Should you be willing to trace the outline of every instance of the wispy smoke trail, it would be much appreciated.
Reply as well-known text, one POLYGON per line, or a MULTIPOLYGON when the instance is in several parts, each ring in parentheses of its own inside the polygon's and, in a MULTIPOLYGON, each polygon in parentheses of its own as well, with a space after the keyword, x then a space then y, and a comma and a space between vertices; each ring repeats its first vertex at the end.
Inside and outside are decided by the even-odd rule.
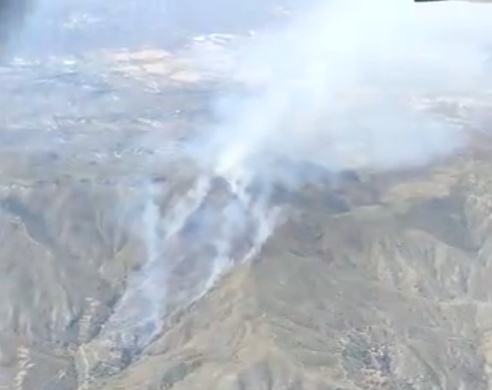
POLYGON ((160 210, 156 201, 158 194, 158 189, 153 186, 147 186, 145 196, 145 200, 139 232, 145 245, 146 260, 139 274, 130 276, 125 293, 119 301, 113 314, 105 325, 101 337, 123 345, 135 345, 148 343, 162 319, 163 314, 161 308, 166 299, 166 290, 164 282, 165 276, 165 269, 160 262, 161 249, 160 244, 162 232, 160 210))
MULTIPOLYGON (((251 192, 244 187, 235 187, 222 178, 207 173, 198 176, 195 182, 173 205, 173 196, 168 192, 167 200, 170 204, 162 215, 157 200, 167 196, 152 189, 146 193, 146 201, 141 222, 141 233, 147 254, 143 267, 130 277, 126 290, 100 334, 85 347, 82 354, 90 347, 98 354, 97 361, 120 364, 125 351, 131 351, 131 355, 140 353, 163 329, 166 316, 187 307, 203 297, 232 266, 251 260, 260 250, 272 232, 279 209, 269 207, 268 191, 251 192)), ((84 367, 85 376, 81 381, 90 381, 90 367, 84 367)))
POLYGON ((201 298, 230 266, 255 257, 274 230, 282 211, 272 206, 272 185, 279 180, 287 180, 293 186, 310 175, 304 170, 279 169, 272 155, 279 155, 292 160, 311 161, 333 171, 346 167, 388 169, 430 162, 432 158, 450 153, 463 144, 462 130, 426 111, 420 110, 410 103, 415 100, 452 93, 472 93, 490 82, 486 75, 486 50, 492 36, 492 7, 466 4, 433 4, 419 5, 404 0, 342 1, 321 2, 314 8, 273 31, 262 33, 236 53, 239 59, 230 70, 230 76, 250 87, 249 96, 225 95, 217 103, 216 119, 219 123, 193 152, 198 172, 196 181, 178 202, 170 198, 163 216, 151 193, 143 220, 148 257, 145 265, 127 291, 101 338, 123 333, 139 334, 133 347, 140 349, 161 330, 164 316, 201 298))

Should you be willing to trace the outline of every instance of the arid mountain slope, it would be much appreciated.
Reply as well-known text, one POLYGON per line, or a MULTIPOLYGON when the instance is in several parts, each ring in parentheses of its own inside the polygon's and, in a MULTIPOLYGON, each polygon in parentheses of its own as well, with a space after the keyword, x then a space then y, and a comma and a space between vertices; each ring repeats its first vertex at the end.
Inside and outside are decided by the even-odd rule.
MULTIPOLYGON (((128 204, 132 191, 111 186, 65 183, 5 189, 2 204, 2 233, 5 243, 2 261, 2 328, 2 375, 6 388, 31 389, 154 389, 190 390, 208 388, 221 390, 334 389, 490 389, 492 360, 489 340, 492 327, 490 241, 490 159, 466 156, 421 170, 406 173, 346 175, 334 185, 315 183, 293 192, 285 191, 281 197, 287 216, 255 260, 232 269, 206 296, 168 318, 163 331, 142 351, 104 347, 99 326, 108 319, 125 287, 125 282, 144 252, 141 242, 121 226, 138 225, 137 213, 127 212, 128 218, 117 227, 113 213, 116 204, 128 204)), ((175 278, 189 278, 198 263, 189 258, 183 274, 175 274, 175 278)))
POLYGON ((324 191, 315 192, 311 201, 292 207, 292 215, 267 244, 257 261, 234 270, 201 302, 172 321, 167 332, 147 350, 140 359, 110 381, 93 387, 103 389, 267 389, 490 389, 491 269, 488 238, 490 227, 488 162, 457 161, 450 166, 437 168, 434 172, 383 186, 378 202, 335 215, 326 200, 324 191))
MULTIPOLYGON (((43 103, 40 95, 30 94, 31 105, 7 105, 11 124, 3 131, 2 172, 0 187, 0 336, 0 388, 22 390, 112 390, 116 389, 219 390, 332 390, 336 389, 471 390, 492 389, 491 221, 492 193, 490 141, 487 131, 489 102, 485 92, 478 99, 451 99, 424 103, 469 128, 469 148, 447 159, 419 169, 387 172, 327 172, 317 166, 281 159, 279 167, 303 173, 305 183, 293 188, 276 185, 271 202, 280 207, 283 218, 259 253, 241 264, 252 244, 255 211, 238 207, 225 181, 216 178, 203 188, 196 184, 197 169, 192 162, 173 158, 175 141, 207 119, 207 96, 214 93, 213 86, 198 81, 184 86, 162 76, 160 88, 140 89, 153 83, 137 74, 138 86, 112 69, 99 77, 108 86, 94 96, 96 66, 73 70, 75 79, 53 78, 53 111, 66 109, 63 93, 77 80, 93 81, 94 88, 81 90, 67 116, 54 121, 45 110, 38 118, 48 129, 35 133, 26 111, 43 103), (220 279, 215 268, 221 249, 213 240, 217 234, 230 238, 236 264, 220 279), (153 139, 168 139, 170 147, 162 151, 154 149, 153 139), (192 212, 182 221, 172 214, 184 206, 192 212), (234 224, 234 215, 247 222, 239 227, 234 224), (122 114, 131 108, 131 121, 122 114), (193 206, 195 196, 203 201, 193 206)), ((12 88, 30 88, 28 82, 13 83, 16 72, 11 71, 12 88)), ((154 63, 154 56, 137 57, 137 61, 154 63)), ((41 70, 51 74, 51 66, 41 70)), ((135 59, 124 59, 135 66, 135 59)))
MULTIPOLYGON (((45 39, 69 28, 76 37, 90 24, 92 33, 73 47, 92 47, 71 57, 17 59, 12 66, 2 67, 0 166, 0 390, 31 390, 492 390, 492 170, 490 128, 490 77, 480 76, 480 91, 470 88, 468 96, 414 97, 409 88, 408 104, 438 112, 467 131, 467 148, 421 168, 390 172, 354 170, 332 171, 285 156, 278 164, 291 174, 302 178, 296 186, 254 180, 246 198, 261 201, 246 203, 229 182, 187 159, 187 141, 198 139, 191 147, 194 152, 213 121, 209 106, 232 87, 224 45, 235 45, 235 38, 226 34, 199 37, 188 44, 202 46, 198 52, 218 63, 205 70, 191 67, 189 48, 160 50, 136 35, 128 45, 142 50, 120 50, 119 42, 104 48, 103 31, 112 31, 121 19, 78 18, 59 4, 66 25, 55 28, 45 39), (273 205, 281 217, 271 233, 261 220, 273 205), (271 195, 266 206, 261 203, 263 191, 271 195)), ((344 89, 347 105, 365 104, 376 95, 344 89)), ((348 160, 365 160, 342 150, 348 160)), ((127 30, 121 29, 120 36, 127 40, 127 30)))

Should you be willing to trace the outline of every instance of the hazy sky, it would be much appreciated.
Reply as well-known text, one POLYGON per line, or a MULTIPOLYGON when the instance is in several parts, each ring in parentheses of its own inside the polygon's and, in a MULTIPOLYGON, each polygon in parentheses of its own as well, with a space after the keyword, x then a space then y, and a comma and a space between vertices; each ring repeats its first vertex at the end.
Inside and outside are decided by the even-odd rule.
POLYGON ((277 4, 288 4, 293 5, 301 3, 305 6, 310 1, 288 0, 251 0, 247 1, 227 0, 111 0, 107 1, 93 0, 34 0, 33 11, 23 32, 19 50, 29 50, 38 52, 59 51, 74 51, 105 47, 139 46, 145 44, 168 45, 176 42, 177 38, 184 35, 195 35, 216 32, 242 32, 267 24, 271 17, 271 11, 277 4))

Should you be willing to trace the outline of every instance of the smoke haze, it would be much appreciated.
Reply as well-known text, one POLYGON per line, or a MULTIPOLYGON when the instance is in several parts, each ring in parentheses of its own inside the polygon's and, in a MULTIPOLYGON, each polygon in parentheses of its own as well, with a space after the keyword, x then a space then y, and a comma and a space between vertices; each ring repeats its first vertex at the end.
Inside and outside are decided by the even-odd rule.
POLYGON ((23 26, 27 15, 30 13, 32 4, 30 0, 0 0, 0 54, 2 55, 10 38, 12 37, 14 33, 18 33, 23 26))
MULTIPOLYGON (((203 129, 199 140, 186 149, 186 157, 193 160, 197 170, 196 178, 176 201, 171 191, 146 187, 143 192, 142 209, 139 232, 146 247, 146 260, 139 272, 131 275, 126 291, 96 342, 112 341, 141 350, 163 328, 163 318, 178 308, 189 305, 207 293, 231 266, 253 259, 258 255, 284 214, 272 200, 272 187, 278 180, 286 181, 294 187, 308 177, 310 172, 278 163, 277 157, 303 162, 308 161, 332 172, 347 168, 381 170, 396 169, 424 164, 454 152, 466 143, 464 129, 415 103, 447 95, 491 92, 490 51, 492 32, 492 6, 457 2, 416 4, 409 0, 328 0, 309 2, 309 6, 299 7, 289 18, 269 26, 258 22, 258 31, 239 41, 231 53, 227 68, 219 68, 209 53, 198 50, 189 54, 197 67, 216 71, 243 85, 247 93, 223 93, 214 103, 214 125, 203 129), (166 207, 161 207, 157 198, 166 198, 166 207)), ((163 18, 173 29, 190 23, 181 19, 188 7, 200 31, 210 32, 226 21, 232 6, 222 13, 225 2, 201 2, 198 11, 190 1, 180 3, 168 1, 163 18)), ((263 20, 264 10, 257 1, 243 12, 257 21, 263 20)), ((240 11, 233 17, 241 20, 240 11)))
MULTIPOLYGON (((492 31, 492 8, 462 3, 417 5, 403 0, 375 0, 369 1, 326 1, 300 13, 287 23, 266 31, 236 47, 228 73, 230 77, 246 85, 251 91, 246 97, 235 94, 220 96, 216 104, 216 127, 204 130, 206 137, 199 140, 199 147, 189 149, 199 171, 198 177, 187 193, 161 217, 151 198, 144 217, 148 258, 137 287, 131 288, 126 295, 145 290, 149 309, 138 317, 153 322, 152 329, 159 331, 158 318, 162 318, 170 308, 163 296, 187 305, 204 295, 229 267, 254 258, 279 222, 279 211, 271 203, 271 186, 278 180, 287 180, 292 185, 300 182, 309 172, 279 167, 272 155, 316 163, 332 172, 347 168, 393 169, 428 163, 434 158, 448 155, 464 144, 463 129, 430 112, 419 109, 412 101, 454 93, 473 93, 484 87, 487 66, 487 50, 492 31), (199 259, 198 275, 191 271, 184 277, 172 273, 199 259), (222 204, 216 204, 217 180, 223 183, 222 204), (154 275, 165 275, 158 284, 154 275)), ((214 58, 207 58, 197 51, 193 58, 201 67, 214 68, 214 58)), ((141 321, 133 320, 133 328, 127 326, 126 331, 134 332, 141 321)), ((123 312, 116 311, 115 319, 123 312)))
POLYGON ((215 130, 214 142, 219 145, 217 167, 220 172, 239 170, 251 157, 258 166, 258 153, 265 151, 288 154, 292 158, 313 159, 329 168, 357 167, 395 168, 424 163, 453 151, 463 143, 461 130, 440 118, 413 106, 411 102, 454 93, 474 93, 485 88, 489 65, 492 8, 485 5, 452 2, 421 5, 402 0, 376 0, 367 2, 357 1, 326 1, 274 31, 262 35, 240 51, 236 65, 229 71, 240 80, 254 81, 256 94, 243 99, 222 97, 221 103, 230 109, 224 114, 224 108, 219 111, 221 126, 215 130))

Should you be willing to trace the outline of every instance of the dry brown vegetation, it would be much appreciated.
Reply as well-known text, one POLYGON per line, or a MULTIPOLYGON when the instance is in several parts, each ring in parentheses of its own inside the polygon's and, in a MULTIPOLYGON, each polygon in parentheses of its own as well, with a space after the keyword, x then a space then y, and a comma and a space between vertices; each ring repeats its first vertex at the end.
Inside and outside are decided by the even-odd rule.
MULTIPOLYGON (((255 261, 233 268, 204 299, 169 316, 164 330, 139 354, 100 345, 97 338, 134 272, 138 272, 145 258, 142 241, 135 235, 136 213, 124 213, 137 204, 141 184, 132 182, 131 175, 140 173, 137 159, 89 160, 83 149, 59 149, 58 154, 0 151, 2 178, 0 192, 0 388, 26 390, 204 390, 352 390, 363 389, 414 390, 484 390, 492 388, 492 189, 489 127, 483 122, 479 132, 470 132, 470 147, 459 154, 424 168, 403 172, 358 172, 334 185, 315 183, 283 195, 288 218, 275 232, 255 261)), ((162 136, 174 137, 190 125, 192 115, 175 117, 165 114, 149 120, 137 98, 123 107, 79 100, 79 112, 99 113, 88 121, 61 125, 83 134, 98 134, 96 144, 112 149, 117 135, 126 140, 137 134, 157 132, 162 136), (139 125, 109 111, 113 108, 142 119, 139 125)), ((152 77, 176 79, 183 70, 168 52, 146 50, 136 53, 113 53, 105 59, 110 69, 146 82, 152 77)), ((161 209, 178 200, 196 173, 192 165, 152 166, 157 179, 170 183, 173 191, 159 200, 161 209)), ((164 104, 186 107, 186 103, 200 111, 202 102, 186 87, 173 89, 164 104)), ((460 105, 475 108, 491 102, 462 99, 460 105)), ((118 88, 124 78, 107 76, 110 87, 118 88)), ((196 262, 189 258, 184 273, 197 272, 196 262)), ((125 84, 134 94, 141 94, 141 84, 125 84)), ((144 102, 156 104, 150 93, 144 102)))

